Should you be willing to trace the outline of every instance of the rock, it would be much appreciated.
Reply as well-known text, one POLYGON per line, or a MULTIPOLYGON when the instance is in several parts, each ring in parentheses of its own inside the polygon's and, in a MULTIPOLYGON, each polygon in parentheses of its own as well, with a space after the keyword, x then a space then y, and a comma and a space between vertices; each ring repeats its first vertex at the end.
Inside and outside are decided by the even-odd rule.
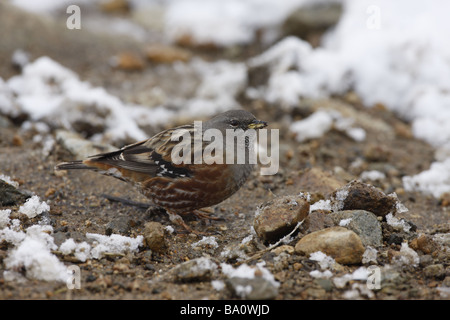
POLYGON ((143 59, 138 55, 134 53, 130 52, 122 52, 117 55, 113 56, 110 60, 110 64, 115 68, 128 71, 139 71, 144 69, 145 64, 143 59))
POLYGON ((19 204, 25 202, 26 199, 30 197, 30 196, 19 190, 17 188, 10 184, 0 179, 0 206, 9 206, 19 204))
POLYGON ((450 205, 450 192, 446 192, 442 194, 439 199, 441 207, 449 207, 450 205))
POLYGON ((208 258, 202 257, 201 258, 193 259, 178 265, 172 269, 171 273, 174 275, 175 281, 182 282, 206 281, 210 280, 217 270, 217 266, 215 262, 208 258))
POLYGON ((434 251, 438 249, 438 244, 432 240, 430 236, 423 234, 417 238, 413 239, 409 244, 411 248, 415 250, 419 250, 423 253, 426 254, 430 254, 434 252, 434 251))
POLYGON ((226 280, 226 285, 228 289, 234 295, 242 299, 255 300, 266 300, 273 299, 277 296, 278 292, 278 288, 274 286, 272 282, 262 277, 249 278, 233 277, 226 280))
POLYGON ((331 279, 323 278, 319 278, 314 280, 315 284, 316 283, 322 288, 326 291, 328 292, 332 291, 332 290, 334 287, 333 283, 331 279))
POLYGON ((130 228, 130 218, 126 216, 119 216, 117 217, 116 217, 106 224, 105 233, 107 235, 116 234, 114 233, 121 234, 126 234, 129 232, 130 228))
POLYGON ((391 245, 392 244, 400 245, 403 242, 404 238, 404 234, 396 233, 392 233, 388 235, 386 240, 387 244, 391 245))
POLYGON ((403 282, 404 282, 404 278, 397 268, 396 268, 389 265, 382 267, 380 275, 381 275, 381 286, 382 288, 387 287, 397 286, 403 282))
POLYGON ((126 0, 108 0, 100 3, 100 7, 104 12, 109 13, 116 13, 121 14, 128 13, 130 10, 130 5, 128 1, 126 0))
POLYGON ((153 251, 158 252, 164 252, 167 248, 166 238, 164 232, 164 228, 162 224, 158 222, 147 222, 144 227, 144 234, 143 234, 146 245, 153 251))
POLYGON ((109 152, 111 152, 117 149, 110 145, 102 145, 96 144, 91 141, 84 139, 76 133, 64 130, 56 130, 56 139, 59 144, 65 149, 71 153, 78 158, 84 158, 94 154, 109 152))
POLYGON ((389 161, 389 157, 391 156, 391 151, 385 146, 384 146, 377 143, 375 144, 369 144, 365 147, 364 152, 364 157, 367 161, 372 162, 385 162, 389 161))
POLYGON ((293 35, 309 41, 314 46, 319 45, 320 36, 328 29, 336 24, 340 19, 342 12, 342 4, 337 2, 331 2, 327 3, 323 2, 319 2, 303 6, 292 12, 285 21, 282 26, 282 31, 284 35, 293 35))
POLYGON ((286 196, 282 197, 279 197, 265 204, 260 209, 259 207, 253 225, 258 236, 265 241, 276 241, 291 232, 299 222, 305 219, 309 212, 309 204, 302 196, 286 196))
POLYGON ((364 264, 377 264, 377 259, 378 251, 375 249, 369 246, 368 246, 365 251, 363 255, 362 262, 364 264))
POLYGON ((393 213, 397 212, 398 198, 394 195, 387 195, 376 187, 355 180, 332 193, 332 204, 335 211, 342 210, 365 210, 374 213, 375 215, 384 217, 389 213, 393 213))
POLYGON ((450 276, 446 276, 443 281, 442 285, 445 287, 450 287, 450 276))
POLYGON ((320 251, 330 256, 336 260, 336 262, 343 264, 353 264, 360 263, 365 250, 360 239, 356 233, 343 227, 333 227, 311 233, 300 239, 295 246, 295 253, 308 255, 315 252, 320 251))
POLYGON ((373 213, 363 210, 348 210, 344 211, 340 211, 329 214, 334 221, 335 224, 345 227, 355 232, 360 238, 364 246, 378 247, 382 245, 382 232, 381 225, 377 218, 373 213))
POLYGON ((400 251, 389 251, 388 253, 391 258, 391 263, 392 263, 398 266, 416 266, 418 265, 420 261, 419 256, 414 250, 410 248, 406 242, 401 243, 401 247, 400 251))
POLYGON ((16 134, 13 137, 12 141, 12 145, 18 147, 22 146, 24 141, 23 140, 23 139, 20 135, 16 134))
POLYGON ((178 61, 186 62, 190 60, 192 55, 190 51, 180 48, 174 46, 170 46, 161 44, 153 44, 146 49, 146 55, 147 59, 153 62, 158 63, 172 63, 178 61))
POLYGON ((270 73, 269 68, 265 65, 259 66, 261 65, 252 66, 254 65, 249 65, 248 68, 247 74, 248 82, 248 86, 256 88, 263 85, 266 85, 268 80, 270 77, 270 73))
POLYGON ((342 187, 346 184, 334 177, 331 173, 323 171, 317 168, 311 168, 304 171, 296 182, 297 189, 301 191, 306 191, 310 193, 317 193, 322 194, 324 198, 328 198, 336 189, 338 189, 342 187))
POLYGON ((424 268, 424 273, 426 277, 431 278, 435 278, 440 280, 445 278, 445 269, 443 265, 444 264, 433 264, 424 268))
POLYGON ((448 233, 438 233, 434 234, 433 239, 435 242, 443 246, 447 246, 450 247, 450 232, 446 232, 448 233))
POLYGON ((0 115, 0 128, 9 128, 13 127, 13 125, 11 121, 6 117, 2 115, 0 115))
POLYGON ((285 253, 289 254, 293 254, 294 252, 294 247, 293 247, 289 245, 281 245, 271 250, 274 254, 279 255, 285 252, 285 253))
POLYGON ((321 210, 317 210, 310 213, 309 214, 300 228, 300 231, 305 234, 331 227, 335 225, 333 220, 330 215, 326 212, 321 210))
POLYGON ((426 254, 419 257, 419 264, 421 267, 425 267, 433 263, 433 257, 430 255, 426 254))

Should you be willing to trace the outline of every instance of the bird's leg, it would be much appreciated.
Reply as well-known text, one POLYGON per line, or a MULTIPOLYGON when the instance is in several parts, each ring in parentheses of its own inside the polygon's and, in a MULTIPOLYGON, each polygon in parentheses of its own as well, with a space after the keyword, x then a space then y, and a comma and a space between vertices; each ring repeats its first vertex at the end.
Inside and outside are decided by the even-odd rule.
POLYGON ((119 202, 123 204, 138 207, 144 209, 149 209, 156 206, 154 206, 146 203, 133 201, 131 200, 119 197, 116 197, 111 195, 103 194, 102 196, 110 201, 115 202, 119 202))
POLYGON ((211 215, 208 214, 213 213, 209 210, 203 209, 197 209, 192 212, 192 214, 198 218, 212 220, 223 220, 223 218, 209 216, 211 215))
POLYGON ((176 224, 177 224, 183 228, 189 233, 193 233, 197 235, 209 235, 206 233, 194 230, 191 228, 186 224, 181 216, 175 213, 174 213, 167 210, 165 211, 168 213, 170 221, 171 221, 176 224))

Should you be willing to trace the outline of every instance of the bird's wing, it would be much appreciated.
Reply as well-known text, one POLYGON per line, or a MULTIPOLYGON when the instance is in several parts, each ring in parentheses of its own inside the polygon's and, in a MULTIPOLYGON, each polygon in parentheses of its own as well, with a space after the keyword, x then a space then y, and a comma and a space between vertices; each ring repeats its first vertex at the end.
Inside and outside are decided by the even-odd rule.
POLYGON ((193 142, 183 138, 181 142, 171 139, 174 133, 178 134, 177 130, 187 130, 179 132, 188 132, 192 134, 193 126, 186 125, 172 129, 169 129, 161 132, 149 139, 126 146, 119 150, 112 152, 95 155, 83 161, 84 165, 105 170, 108 165, 119 169, 123 169, 152 176, 161 176, 175 178, 189 176, 190 171, 184 165, 177 165, 172 162, 171 154, 175 145, 186 144, 190 147, 193 142))

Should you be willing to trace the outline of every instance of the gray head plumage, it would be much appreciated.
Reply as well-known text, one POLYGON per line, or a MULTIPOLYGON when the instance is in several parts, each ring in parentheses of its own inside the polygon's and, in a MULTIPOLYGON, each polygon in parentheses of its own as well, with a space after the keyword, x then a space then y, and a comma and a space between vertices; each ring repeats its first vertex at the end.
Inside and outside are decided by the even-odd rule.
POLYGON ((251 113, 245 110, 231 110, 217 115, 204 123, 204 130, 213 128, 219 130, 224 133, 226 129, 241 129, 245 131, 249 129, 260 129, 266 127, 267 123, 261 120, 257 120, 255 116, 251 113))

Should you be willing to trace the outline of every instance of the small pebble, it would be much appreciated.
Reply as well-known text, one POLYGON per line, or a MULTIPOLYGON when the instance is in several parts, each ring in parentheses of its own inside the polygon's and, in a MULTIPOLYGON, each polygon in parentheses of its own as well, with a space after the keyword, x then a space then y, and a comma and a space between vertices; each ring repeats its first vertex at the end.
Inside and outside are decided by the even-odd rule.
POLYGON ((153 251, 158 252, 163 252, 167 250, 167 246, 166 239, 164 231, 165 230, 162 224, 158 222, 155 222, 147 222, 144 227, 144 232, 143 237, 144 235, 145 242, 149 248, 153 251))

